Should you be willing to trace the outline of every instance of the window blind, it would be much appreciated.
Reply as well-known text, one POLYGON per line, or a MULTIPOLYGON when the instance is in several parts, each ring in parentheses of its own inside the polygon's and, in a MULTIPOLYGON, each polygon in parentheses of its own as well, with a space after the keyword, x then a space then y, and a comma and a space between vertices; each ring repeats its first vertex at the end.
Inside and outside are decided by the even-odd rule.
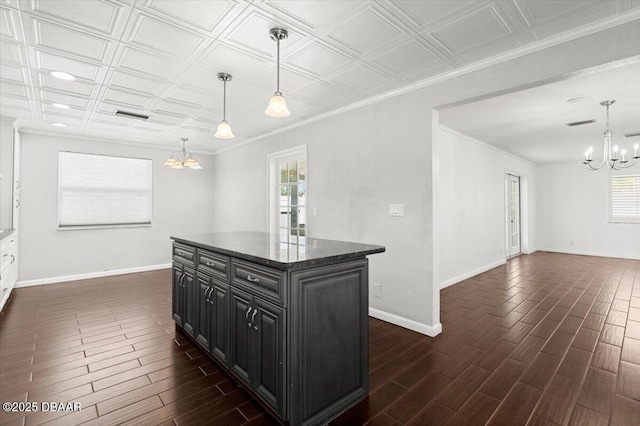
POLYGON ((640 175, 620 175, 611 177, 611 218, 615 221, 640 222, 640 175))
POLYGON ((148 159, 129 158, 67 152, 59 152, 58 189, 58 214, 59 228, 72 227, 88 227, 142 225, 151 224, 152 196, 152 161, 148 159))

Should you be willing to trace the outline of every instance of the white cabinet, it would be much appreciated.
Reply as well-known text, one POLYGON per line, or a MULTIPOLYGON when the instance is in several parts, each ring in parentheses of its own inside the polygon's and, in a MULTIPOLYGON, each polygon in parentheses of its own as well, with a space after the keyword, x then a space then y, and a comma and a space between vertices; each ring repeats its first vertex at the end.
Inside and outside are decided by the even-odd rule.
POLYGON ((18 235, 17 231, 14 231, 0 242, 0 309, 1 311, 10 295, 11 290, 13 289, 17 281, 18 275, 18 235))

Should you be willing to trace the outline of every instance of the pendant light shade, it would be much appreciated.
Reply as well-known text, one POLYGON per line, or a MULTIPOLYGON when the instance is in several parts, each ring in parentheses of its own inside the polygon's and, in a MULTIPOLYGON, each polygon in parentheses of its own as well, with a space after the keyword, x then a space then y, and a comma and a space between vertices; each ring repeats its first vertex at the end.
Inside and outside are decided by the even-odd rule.
POLYGON ((223 118, 222 122, 218 125, 217 130, 214 136, 221 139, 231 139, 235 137, 232 131, 230 126, 226 120, 226 85, 227 81, 231 81, 232 77, 230 74, 224 73, 218 73, 218 79, 223 81, 223 118))
POLYGON ((287 107, 285 99, 277 91, 270 100, 268 108, 265 111, 266 114, 273 117, 286 117, 291 114, 287 107))
POLYGON ((277 42, 277 89, 270 101, 268 107, 265 111, 266 114, 273 117, 287 117, 291 114, 287 107, 286 102, 280 91, 279 85, 280 77, 280 40, 286 39, 288 36, 287 30, 280 28, 272 28, 270 31, 270 38, 277 42))

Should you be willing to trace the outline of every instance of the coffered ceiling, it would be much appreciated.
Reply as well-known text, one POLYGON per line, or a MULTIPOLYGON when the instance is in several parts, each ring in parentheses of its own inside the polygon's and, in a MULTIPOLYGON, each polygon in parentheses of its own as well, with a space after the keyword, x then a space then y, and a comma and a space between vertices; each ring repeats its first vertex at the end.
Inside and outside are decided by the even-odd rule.
POLYGON ((0 116, 18 120, 20 127, 104 138, 173 149, 179 145, 179 138, 188 136, 190 150, 214 152, 378 95, 491 58, 565 36, 569 32, 584 34, 639 18, 640 3, 636 0, 602 1, 302 1, 38 0, 0 0, 1 71, 0 116), (290 37, 281 44, 281 89, 293 114, 287 118, 270 118, 263 113, 276 85, 275 42, 269 39, 268 30, 276 25, 287 29, 290 37), (222 117, 222 84, 216 77, 218 72, 228 72, 234 77, 227 87, 227 118, 237 138, 222 141, 212 137, 222 117), (151 116, 147 122, 112 115, 118 109, 151 116), (50 71, 65 71, 77 77, 75 81, 62 81, 50 76, 50 71), (57 109, 53 104, 67 104, 70 109, 57 109), (65 128, 52 127, 52 123, 64 123, 65 128))

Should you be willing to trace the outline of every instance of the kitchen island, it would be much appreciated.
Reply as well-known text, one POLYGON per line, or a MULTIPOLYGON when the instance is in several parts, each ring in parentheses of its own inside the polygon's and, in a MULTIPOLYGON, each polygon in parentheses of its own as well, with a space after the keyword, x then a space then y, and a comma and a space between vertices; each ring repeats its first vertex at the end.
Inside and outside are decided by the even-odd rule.
POLYGON ((181 330, 227 371, 264 406, 281 421, 293 425, 323 425, 368 394, 368 255, 386 251, 383 246, 311 238, 301 239, 299 245, 280 241, 279 235, 259 232, 228 232, 173 237, 173 317, 177 327, 181 330))

